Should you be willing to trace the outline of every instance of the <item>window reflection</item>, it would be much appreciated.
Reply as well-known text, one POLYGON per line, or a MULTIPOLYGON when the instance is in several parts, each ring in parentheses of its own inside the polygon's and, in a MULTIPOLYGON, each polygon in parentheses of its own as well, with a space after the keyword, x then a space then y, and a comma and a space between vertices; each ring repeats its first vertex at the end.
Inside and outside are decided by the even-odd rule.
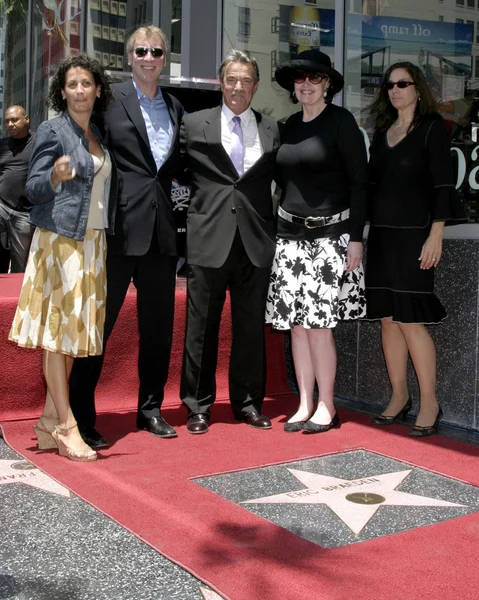
MULTIPOLYGON (((89 19, 87 31, 87 53, 97 59, 105 68, 113 71, 122 71, 125 67, 125 32, 129 7, 128 2, 120 2, 113 0, 90 0, 89 7, 89 19)), ((130 0, 130 11, 134 10, 130 0)))
MULTIPOLYGON (((37 127, 39 123, 49 116, 46 107, 46 99, 48 91, 48 85, 56 65, 66 57, 79 52, 81 48, 81 37, 82 17, 80 0, 72 0, 68 3, 63 0, 45 0, 34 5, 34 9, 30 18, 32 23, 31 53, 30 57, 31 65, 30 101, 29 114, 33 128, 37 127)), ((25 58, 24 65, 26 69, 27 62, 25 58)), ((24 91, 26 100, 26 82, 24 91)))
POLYGON ((288 93, 277 85, 274 79, 275 68, 278 64, 307 49, 319 48, 334 60, 334 40, 335 4, 334 0, 313 0, 306 2, 290 2, 278 0, 265 0, 257 5, 247 0, 225 0, 223 7, 223 56, 233 47, 252 52, 259 63, 261 82, 253 101, 254 108, 281 120, 285 120, 290 114, 297 111, 298 107, 291 104, 288 93))

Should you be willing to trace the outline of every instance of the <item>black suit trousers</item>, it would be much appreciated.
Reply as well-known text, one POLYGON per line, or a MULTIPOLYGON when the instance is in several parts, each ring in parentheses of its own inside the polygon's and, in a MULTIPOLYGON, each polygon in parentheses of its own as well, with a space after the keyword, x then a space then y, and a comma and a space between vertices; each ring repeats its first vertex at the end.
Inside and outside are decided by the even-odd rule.
POLYGON ((264 331, 265 325, 265 308, 270 268, 257 268, 250 261, 243 246, 240 236, 237 231, 230 253, 221 268, 209 268, 190 265, 188 279, 187 322, 180 395, 190 414, 208 414, 217 394, 215 381, 221 316, 228 287, 230 292, 232 323, 232 344, 229 371, 229 391, 233 414, 238 415, 260 409, 265 395, 266 379, 266 365, 264 331))
MULTIPOLYGON (((107 255, 107 295, 104 337, 104 353, 109 336, 112 332, 132 279, 137 291, 137 310, 139 333, 138 371, 140 384, 138 398, 138 409, 137 418, 139 426, 145 418, 159 416, 168 374, 171 350, 174 309, 176 270, 176 259, 160 253, 155 236, 149 251, 142 256, 107 255)), ((70 378, 70 401, 73 413, 80 426, 94 426, 96 417, 94 394, 102 370, 104 355, 75 359, 70 378)), ((129 340, 125 339, 124 344, 129 346, 129 340)))

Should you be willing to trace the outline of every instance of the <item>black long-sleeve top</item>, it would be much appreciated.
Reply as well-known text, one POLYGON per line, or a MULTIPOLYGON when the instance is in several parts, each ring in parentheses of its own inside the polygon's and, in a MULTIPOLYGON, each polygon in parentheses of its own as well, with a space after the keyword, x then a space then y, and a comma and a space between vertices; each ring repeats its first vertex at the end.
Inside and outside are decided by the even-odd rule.
POLYGON ((348 110, 329 103, 324 110, 312 121, 302 122, 303 112, 293 114, 286 122, 281 145, 277 157, 278 174, 277 179, 282 189, 280 204, 285 211, 300 217, 330 216, 350 208, 350 218, 337 224, 313 229, 278 218, 278 236, 286 239, 309 240, 321 237, 331 237, 349 232, 351 241, 361 241, 366 217, 367 205, 367 186, 368 176, 366 148, 364 138, 352 114, 348 110))
POLYGON ((464 219, 462 207, 456 193, 449 139, 442 118, 438 115, 432 115, 424 118, 417 127, 392 148, 388 144, 386 132, 376 134, 370 149, 370 225, 396 228, 425 228, 435 221, 451 221, 464 219))
POLYGON ((27 176, 29 163, 32 151, 34 139, 34 134, 31 132, 24 137, 19 139, 8 137, 0 139, 0 202, 6 205, 13 210, 21 212, 27 212, 31 209, 31 205, 26 196, 25 187, 27 176))

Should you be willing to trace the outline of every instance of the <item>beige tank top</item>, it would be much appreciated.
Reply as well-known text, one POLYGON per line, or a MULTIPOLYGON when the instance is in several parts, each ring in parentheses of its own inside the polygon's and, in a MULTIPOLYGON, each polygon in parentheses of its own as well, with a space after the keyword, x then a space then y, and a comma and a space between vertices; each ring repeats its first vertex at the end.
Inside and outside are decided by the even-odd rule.
POLYGON ((111 161, 108 152, 105 151, 104 158, 99 158, 94 155, 92 155, 94 166, 94 178, 91 196, 89 215, 87 226, 90 229, 105 229, 104 209, 104 194, 105 182, 111 172, 111 161))

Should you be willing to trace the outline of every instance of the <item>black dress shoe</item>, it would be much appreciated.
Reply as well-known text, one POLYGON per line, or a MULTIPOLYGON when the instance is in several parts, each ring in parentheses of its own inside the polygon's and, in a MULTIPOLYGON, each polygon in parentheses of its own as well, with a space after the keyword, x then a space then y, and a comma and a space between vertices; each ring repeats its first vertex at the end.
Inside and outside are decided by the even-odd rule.
POLYGON ((103 448, 109 446, 109 444, 101 434, 92 426, 82 427, 79 426, 79 431, 81 436, 85 443, 93 449, 103 448))
POLYGON ((412 402, 410 397, 405 406, 400 412, 393 416, 389 416, 379 415, 372 418, 372 423, 375 425, 389 425, 397 423, 404 423, 407 415, 412 407, 412 402))
POLYGON ((189 416, 187 423, 187 431, 192 434, 202 434, 208 432, 209 428, 209 419, 208 415, 204 414, 197 414, 189 416))
POLYGON ((271 429, 272 425, 270 419, 261 413, 257 411, 251 411, 253 412, 242 413, 234 416, 237 421, 246 422, 250 426, 255 428, 264 429, 271 429))
POLYGON ((438 427, 439 422, 443 415, 442 407, 439 407, 438 414, 434 423, 432 426, 424 427, 415 425, 409 433, 410 437, 424 437, 432 435, 437 433, 438 427))
POLYGON ((338 413, 336 412, 330 423, 325 425, 319 424, 314 423, 309 420, 303 424, 303 430, 306 433, 319 433, 326 432, 335 427, 340 428, 340 421, 338 413))
POLYGON ((137 422, 138 429, 146 430, 153 435, 157 437, 166 438, 170 438, 177 437, 177 433, 174 428, 169 425, 161 416, 153 416, 155 417, 146 418, 142 420, 137 422))
POLYGON ((284 425, 284 431, 287 432, 298 432, 302 430, 303 428, 304 423, 306 423, 306 421, 297 421, 292 423, 286 422, 284 425))

